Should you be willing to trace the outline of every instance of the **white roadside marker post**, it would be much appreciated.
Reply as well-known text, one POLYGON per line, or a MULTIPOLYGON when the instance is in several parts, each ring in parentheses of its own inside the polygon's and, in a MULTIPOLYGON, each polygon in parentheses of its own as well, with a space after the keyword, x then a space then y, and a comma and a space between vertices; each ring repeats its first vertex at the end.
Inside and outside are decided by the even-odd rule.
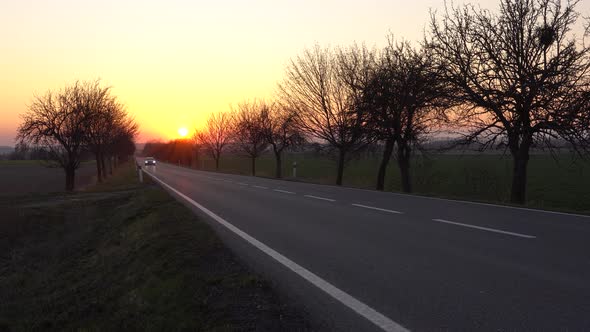
POLYGON ((142 183, 143 183, 143 174, 142 170, 141 165, 138 164, 137 166, 138 170, 139 182, 142 183))
POLYGON ((293 178, 296 178, 297 176, 297 163, 295 160, 293 163, 293 169, 292 174, 293 178))

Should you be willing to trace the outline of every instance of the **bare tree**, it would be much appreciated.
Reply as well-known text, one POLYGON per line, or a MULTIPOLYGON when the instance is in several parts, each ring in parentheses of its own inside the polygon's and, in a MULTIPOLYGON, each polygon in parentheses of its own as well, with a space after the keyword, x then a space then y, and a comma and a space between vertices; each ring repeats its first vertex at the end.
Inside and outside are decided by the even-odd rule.
POLYGON ((317 45, 312 49, 305 50, 302 54, 291 61, 286 70, 286 77, 279 87, 280 101, 295 112, 298 126, 310 136, 325 141, 338 151, 336 185, 342 185, 344 167, 347 159, 351 154, 366 146, 367 140, 365 129, 366 122, 365 117, 358 105, 362 85, 360 81, 366 71, 364 67, 371 63, 370 59, 371 53, 364 48, 352 48, 335 52, 330 49, 322 49, 317 45))
POLYGON ((432 130, 435 124, 434 110, 447 105, 444 98, 445 84, 439 79, 436 69, 432 64, 428 51, 424 49, 416 50, 407 42, 395 43, 391 36, 388 45, 381 54, 378 67, 374 72, 372 78, 364 91, 364 106, 369 114, 371 132, 375 139, 384 142, 383 154, 378 171, 376 189, 383 191, 387 167, 396 146, 396 159, 400 172, 403 192, 412 192, 410 171, 411 159, 414 148, 419 148, 420 144, 432 130))
POLYGON ((126 111, 123 105, 116 103, 111 106, 114 107, 113 111, 116 115, 112 124, 112 130, 108 140, 107 149, 108 159, 110 164, 109 168, 112 175, 112 169, 117 166, 120 159, 126 159, 135 152, 136 148, 135 143, 135 138, 139 132, 139 127, 136 121, 126 111))
POLYGON ((257 101, 250 102, 246 101, 239 104, 234 112, 234 125, 233 123, 235 141, 238 148, 250 158, 251 162, 251 175, 256 176, 256 160, 260 155, 268 146, 267 140, 265 134, 264 127, 265 115, 268 111, 268 107, 265 102, 257 101))
POLYGON ((588 150, 588 99, 581 103, 579 97, 588 96, 589 86, 590 48, 581 40, 572 35, 571 30, 578 18, 575 8, 577 1, 563 3, 559 0, 502 0, 499 12, 495 13, 470 6, 448 9, 439 18, 436 13, 432 14, 430 31, 433 54, 444 69, 444 78, 454 89, 452 96, 458 102, 463 103, 462 107, 455 109, 452 115, 467 142, 478 142, 485 148, 501 143, 506 144, 513 158, 511 202, 523 204, 525 200, 529 151, 534 144, 551 148, 553 141, 558 138, 568 141, 577 152, 588 150))
POLYGON ((114 133, 116 132, 115 127, 119 117, 123 117, 122 105, 118 103, 115 97, 111 96, 109 87, 101 87, 98 80, 88 84, 85 88, 83 99, 86 106, 84 109, 90 121, 85 133, 85 146, 95 155, 98 182, 102 182, 103 178, 107 176, 107 170, 105 167, 105 160, 109 143, 113 138, 114 133))
POLYGON ((194 153, 195 164, 196 168, 199 168, 201 157, 201 152, 203 148, 202 136, 203 136, 200 130, 198 129, 194 129, 193 133, 190 138, 190 139, 194 153))
POLYGON ((304 135, 296 124, 296 116, 295 112, 286 106, 278 103, 273 103, 266 106, 263 115, 263 124, 265 139, 267 143, 271 145, 275 158, 276 163, 275 178, 282 178, 282 156, 285 149, 302 145, 305 141, 304 135))
POLYGON ((31 142, 36 145, 45 147, 50 153, 50 157, 62 166, 66 173, 66 190, 74 190, 75 170, 79 167, 81 151, 88 150, 95 155, 97 170, 97 176, 99 183, 106 175, 107 170, 104 159, 108 157, 109 174, 112 173, 114 158, 124 151, 129 153, 132 144, 134 152, 134 138, 138 130, 137 124, 128 116, 123 107, 110 92, 110 88, 101 86, 99 80, 86 82, 77 82, 56 94, 49 92, 44 96, 35 98, 27 113, 23 115, 23 122, 19 128, 17 139, 21 142, 31 142))
POLYGON ((126 160, 135 153, 136 149, 135 141, 138 131, 138 127, 134 120, 128 119, 126 126, 118 126, 116 131, 110 144, 111 159, 114 164, 112 167, 117 167, 121 159, 122 160, 126 160))
POLYGON ((84 97, 84 91, 90 84, 77 82, 73 85, 68 86, 57 94, 48 91, 45 95, 35 97, 27 112, 22 115, 22 122, 18 129, 17 141, 22 142, 28 142, 38 146, 44 146, 50 153, 51 159, 58 163, 64 170, 66 177, 65 190, 73 191, 75 184, 75 173, 80 164, 80 159, 86 132, 91 120, 85 109, 86 105, 84 97))
POLYGON ((88 91, 88 98, 92 103, 93 107, 88 108, 89 115, 92 120, 86 134, 86 144, 89 150, 94 153, 97 164, 98 179, 104 178, 108 175, 112 175, 114 168, 120 158, 127 158, 122 153, 130 150, 129 143, 133 142, 138 132, 138 126, 134 119, 129 116, 124 105, 118 102, 117 98, 110 94, 110 88, 100 88, 97 84, 94 90, 88 91))
POLYGON ((205 149, 212 157, 215 161, 216 170, 219 170, 219 164, 222 151, 230 141, 232 133, 232 118, 230 113, 222 112, 212 113, 208 119, 205 127, 199 134, 200 140, 205 149))

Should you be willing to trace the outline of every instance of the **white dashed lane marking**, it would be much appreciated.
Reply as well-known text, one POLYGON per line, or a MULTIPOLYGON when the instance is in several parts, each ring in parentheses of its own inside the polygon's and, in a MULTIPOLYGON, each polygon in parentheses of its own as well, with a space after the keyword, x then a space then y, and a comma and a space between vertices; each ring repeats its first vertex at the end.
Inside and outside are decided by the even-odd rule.
POLYGON ((375 207, 359 204, 351 204, 354 206, 369 209, 374 210, 391 213, 398 214, 403 214, 403 212, 392 210, 375 207))
POLYGON ((490 228, 479 226, 472 225, 461 223, 446 220, 442 219, 432 219, 433 221, 454 225, 459 226, 476 229, 485 231, 499 233, 523 238, 532 239, 536 238, 536 236, 529 235, 523 234, 507 231, 490 228))
POLYGON ((304 195, 305 197, 321 200, 333 202, 337 201, 335 200, 330 198, 326 198, 317 196, 309 195, 304 195))
POLYGON ((295 192, 288 191, 284 190, 277 189, 273 189, 273 191, 287 194, 295 194, 295 192))

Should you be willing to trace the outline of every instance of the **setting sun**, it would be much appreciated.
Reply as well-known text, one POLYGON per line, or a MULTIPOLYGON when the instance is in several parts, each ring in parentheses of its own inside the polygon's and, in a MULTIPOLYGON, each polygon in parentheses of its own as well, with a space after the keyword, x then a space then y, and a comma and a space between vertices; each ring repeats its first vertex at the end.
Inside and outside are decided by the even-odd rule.
POLYGON ((184 127, 178 129, 178 134, 182 137, 186 137, 188 134, 188 129, 184 127))

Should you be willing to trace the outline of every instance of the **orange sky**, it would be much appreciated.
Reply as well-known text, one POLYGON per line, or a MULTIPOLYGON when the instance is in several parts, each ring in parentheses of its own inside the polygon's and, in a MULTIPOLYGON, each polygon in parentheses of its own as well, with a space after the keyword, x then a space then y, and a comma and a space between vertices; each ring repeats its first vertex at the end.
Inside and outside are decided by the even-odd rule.
MULTIPOLYGON (((357 0, 299 0, 295 1, 267 0, 246 1, 234 0, 208 1, 176 0, 159 1, 137 0, 3 0, 0 9, 0 145, 13 145, 20 114, 24 112, 34 93, 42 94, 49 89, 58 89, 76 80, 102 79, 127 106, 141 126, 140 142, 155 138, 168 139, 178 137, 178 127, 199 127, 209 112, 224 110, 246 98, 267 98, 271 96, 288 60, 316 42, 325 45, 346 45, 355 41, 378 46, 383 45, 388 31, 409 40, 420 40, 428 17, 428 8, 441 8, 443 0, 357 0)), ((479 0, 483 7, 496 8, 498 0, 479 0)), ((584 13, 590 13, 590 1, 583 0, 578 9, 584 13)))

